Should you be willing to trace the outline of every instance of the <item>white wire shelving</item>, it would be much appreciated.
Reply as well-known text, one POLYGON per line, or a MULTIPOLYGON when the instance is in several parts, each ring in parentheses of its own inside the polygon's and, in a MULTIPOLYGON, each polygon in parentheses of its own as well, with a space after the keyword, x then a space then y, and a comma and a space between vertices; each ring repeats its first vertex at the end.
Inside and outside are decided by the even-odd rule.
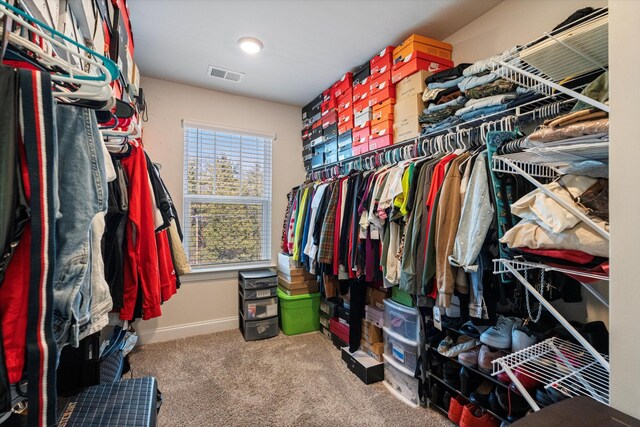
POLYGON ((602 70, 606 71, 608 64, 608 8, 598 10, 565 28, 544 34, 541 38, 512 50, 497 58, 492 65, 493 72, 521 86, 529 88, 546 95, 561 92, 608 113, 610 106, 568 88, 566 84, 585 74, 602 70))
MULTIPOLYGON (((514 383, 522 395, 536 412, 541 408, 522 384, 517 377, 526 376, 540 383, 546 390, 550 388, 567 397, 573 397, 583 395, 588 396, 604 404, 609 404, 609 371, 594 356, 579 345, 559 338, 553 337, 532 346, 493 361, 493 376, 505 372, 514 383)), ((608 362, 608 356, 600 355, 600 357, 608 362)))

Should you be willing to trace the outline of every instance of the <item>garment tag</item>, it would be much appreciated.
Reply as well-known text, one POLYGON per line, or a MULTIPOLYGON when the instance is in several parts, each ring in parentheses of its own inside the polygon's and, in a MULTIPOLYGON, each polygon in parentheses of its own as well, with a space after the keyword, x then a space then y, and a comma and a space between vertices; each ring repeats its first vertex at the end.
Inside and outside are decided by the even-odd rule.
POLYGON ((441 331, 442 331, 441 317, 441 313, 439 307, 433 307, 433 315, 434 327, 441 331))

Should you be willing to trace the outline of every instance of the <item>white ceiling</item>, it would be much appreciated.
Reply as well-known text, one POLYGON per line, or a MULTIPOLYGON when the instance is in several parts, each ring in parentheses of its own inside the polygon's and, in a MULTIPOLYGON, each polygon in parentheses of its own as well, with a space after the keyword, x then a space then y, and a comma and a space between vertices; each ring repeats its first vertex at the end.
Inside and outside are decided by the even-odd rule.
POLYGON ((503 0, 342 0, 338 1, 326 0, 232 0, 128 0, 135 43, 135 59, 144 75, 221 91, 301 106, 328 87, 346 72, 363 63, 385 46, 398 43, 414 32, 438 39, 445 38, 497 5, 503 0), (241 83, 236 83, 206 76, 209 65, 246 73, 241 83), (239 49, 236 41, 245 35, 259 38, 264 44, 263 51, 251 57, 239 49))

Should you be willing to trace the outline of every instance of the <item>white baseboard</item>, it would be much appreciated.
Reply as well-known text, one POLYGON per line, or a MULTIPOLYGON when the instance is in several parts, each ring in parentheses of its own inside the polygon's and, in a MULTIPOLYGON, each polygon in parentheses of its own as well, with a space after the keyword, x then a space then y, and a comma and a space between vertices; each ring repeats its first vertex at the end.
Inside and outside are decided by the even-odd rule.
POLYGON ((138 332, 139 338, 138 344, 149 344, 153 343, 173 340, 182 338, 234 329, 238 328, 238 316, 211 320, 158 328, 153 330, 138 332))

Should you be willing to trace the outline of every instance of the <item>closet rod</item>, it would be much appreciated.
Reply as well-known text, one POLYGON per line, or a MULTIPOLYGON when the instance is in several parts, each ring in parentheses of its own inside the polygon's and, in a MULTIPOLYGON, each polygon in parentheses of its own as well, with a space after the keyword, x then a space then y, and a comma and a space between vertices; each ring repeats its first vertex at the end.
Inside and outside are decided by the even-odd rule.
POLYGON ((416 138, 405 141, 344 159, 340 161, 331 163, 311 170, 307 173, 307 177, 311 177, 313 173, 319 172, 322 173, 332 168, 336 167, 341 168, 344 164, 396 149, 406 147, 413 144, 417 146, 426 140, 430 141, 440 136, 469 134, 474 131, 480 131, 483 127, 489 130, 493 128, 497 129, 509 121, 514 121, 531 115, 533 120, 547 118, 552 114, 559 114, 564 108, 577 101, 574 99, 556 100, 557 96, 553 95, 543 99, 539 99, 520 106, 478 119, 476 121, 483 120, 483 122, 473 126, 463 127, 465 124, 450 127, 434 133, 421 135, 416 138), (500 119, 492 121, 485 121, 488 119, 495 118, 501 115, 500 119), (505 115, 505 112, 513 111, 512 115, 505 115), (530 106, 537 105, 534 109, 528 110, 530 106), (522 109, 526 109, 528 111, 521 112, 522 109))

